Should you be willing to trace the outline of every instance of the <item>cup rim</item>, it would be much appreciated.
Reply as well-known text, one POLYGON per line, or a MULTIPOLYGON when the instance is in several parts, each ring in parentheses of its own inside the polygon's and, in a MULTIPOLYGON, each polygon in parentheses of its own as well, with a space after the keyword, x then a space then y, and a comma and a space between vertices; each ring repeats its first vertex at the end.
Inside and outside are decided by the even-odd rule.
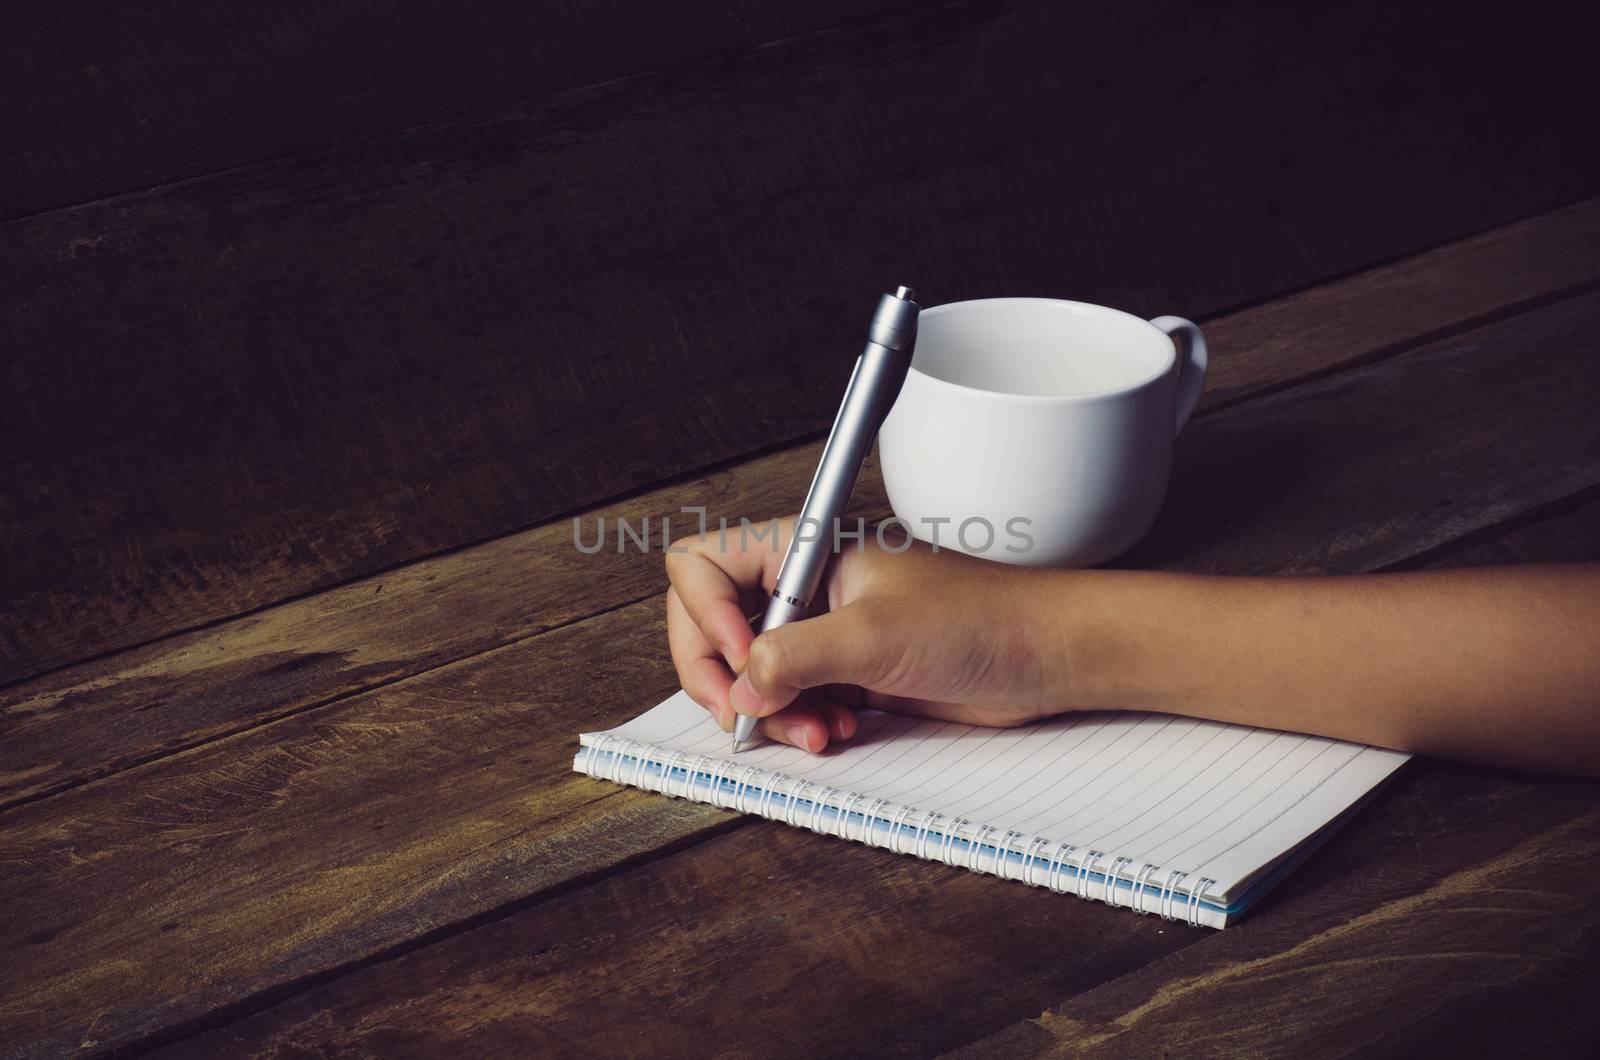
POLYGON ((930 316, 962 308, 1007 303, 1044 303, 1084 312, 1131 321, 1155 331, 1168 341, 1170 352, 1165 364, 1158 370, 1131 383, 1099 390, 1064 394, 1018 394, 1007 391, 987 389, 944 379, 919 369, 914 360, 908 372, 939 386, 981 397, 1036 404, 1093 402, 1133 393, 1153 385, 1171 372, 1178 359, 1177 345, 1168 334, 1146 319, 1125 311, 1102 305, 1060 298, 1025 296, 1004 296, 945 303, 922 309, 919 314, 919 325, 930 316))

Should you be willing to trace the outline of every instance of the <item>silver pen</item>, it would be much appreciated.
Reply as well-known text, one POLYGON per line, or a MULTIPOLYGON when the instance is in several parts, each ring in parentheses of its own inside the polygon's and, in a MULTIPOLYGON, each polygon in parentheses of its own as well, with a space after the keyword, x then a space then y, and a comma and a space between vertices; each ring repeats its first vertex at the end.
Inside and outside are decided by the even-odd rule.
MULTIPOLYGON (((803 507, 761 624, 761 633, 806 617, 809 606, 833 553, 834 533, 877 432, 898 395, 910 366, 914 349, 919 311, 912 289, 901 285, 894 294, 883 295, 873 316, 865 349, 857 360, 803 507)), ((753 735, 759 718, 740 714, 735 725, 733 751, 737 754, 753 735)))

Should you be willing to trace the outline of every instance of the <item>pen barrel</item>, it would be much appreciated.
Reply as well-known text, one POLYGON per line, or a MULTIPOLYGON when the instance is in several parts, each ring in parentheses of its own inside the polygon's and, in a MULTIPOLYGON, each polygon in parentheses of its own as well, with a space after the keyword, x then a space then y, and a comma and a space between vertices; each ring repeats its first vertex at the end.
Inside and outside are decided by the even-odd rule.
MULTIPOLYGON (((774 603, 781 600, 805 614, 835 549, 838 520, 843 516, 859 472, 880 427, 898 395, 912 361, 911 341, 895 341, 895 348, 870 340, 858 359, 822 455, 774 589, 774 603)), ((914 341, 914 316, 909 338, 914 341)))
POLYGON ((764 632, 785 624, 807 618, 807 609, 774 592, 770 598, 762 619, 761 630, 764 632))

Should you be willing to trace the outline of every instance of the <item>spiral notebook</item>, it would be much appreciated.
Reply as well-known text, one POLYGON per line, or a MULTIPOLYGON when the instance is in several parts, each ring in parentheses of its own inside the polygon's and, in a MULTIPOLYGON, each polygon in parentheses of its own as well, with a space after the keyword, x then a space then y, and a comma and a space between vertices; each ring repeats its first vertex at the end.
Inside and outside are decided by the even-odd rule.
POLYGON ((1066 714, 1025 728, 997 729, 867 711, 856 737, 817 756, 771 742, 730 755, 730 738, 683 692, 609 732, 582 734, 573 768, 594 777, 772 818, 795 826, 1195 924, 1221 928, 1238 918, 1408 759, 1406 754, 1313 736, 1216 723, 1178 716, 1119 712, 1066 714))

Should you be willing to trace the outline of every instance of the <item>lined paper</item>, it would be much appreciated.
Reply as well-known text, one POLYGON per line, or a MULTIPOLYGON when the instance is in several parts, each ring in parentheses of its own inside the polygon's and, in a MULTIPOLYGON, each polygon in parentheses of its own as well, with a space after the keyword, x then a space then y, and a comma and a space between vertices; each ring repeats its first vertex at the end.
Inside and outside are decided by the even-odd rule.
MULTIPOLYGON (((1228 725, 1178 716, 1119 712, 1071 713, 1023 728, 997 729, 869 711, 861 713, 858 736, 817 756, 773 742, 730 756, 728 736, 683 692, 610 732, 584 734, 579 741, 590 749, 631 741, 656 761, 676 753, 731 778, 750 768, 833 790, 831 802, 852 795, 992 827, 994 831, 1044 839, 1214 881, 1206 894, 1230 899, 1366 794, 1408 758, 1404 754, 1312 736, 1228 725)), ((585 769, 585 752, 580 750, 575 766, 585 769)))

